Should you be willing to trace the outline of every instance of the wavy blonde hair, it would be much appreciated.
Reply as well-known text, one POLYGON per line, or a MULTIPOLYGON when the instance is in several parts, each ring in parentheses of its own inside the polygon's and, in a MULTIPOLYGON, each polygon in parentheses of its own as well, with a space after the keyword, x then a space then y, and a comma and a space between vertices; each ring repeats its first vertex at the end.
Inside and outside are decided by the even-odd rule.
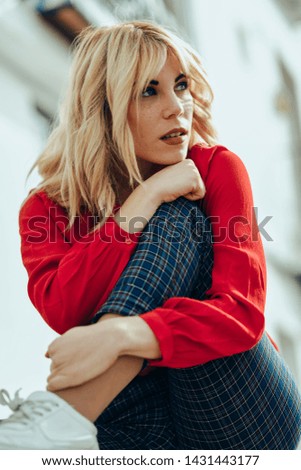
POLYGON ((134 151, 134 144, 127 117, 130 100, 136 100, 138 110, 138 98, 151 80, 159 73, 165 62, 168 54, 173 54, 179 61, 184 73, 190 77, 190 89, 194 102, 193 125, 193 133, 209 145, 215 143, 215 132, 211 120, 211 104, 213 95, 198 55, 188 44, 166 29, 150 22, 140 21, 130 21, 107 27, 89 27, 80 34, 75 43, 75 55, 71 71, 71 78, 64 102, 62 104, 57 125, 51 133, 45 149, 34 164, 43 179, 35 191, 44 190, 50 198, 67 209, 71 226, 76 216, 87 210, 92 214, 98 216, 101 225, 111 213, 118 197, 118 188, 125 181, 133 188, 142 181, 134 151))

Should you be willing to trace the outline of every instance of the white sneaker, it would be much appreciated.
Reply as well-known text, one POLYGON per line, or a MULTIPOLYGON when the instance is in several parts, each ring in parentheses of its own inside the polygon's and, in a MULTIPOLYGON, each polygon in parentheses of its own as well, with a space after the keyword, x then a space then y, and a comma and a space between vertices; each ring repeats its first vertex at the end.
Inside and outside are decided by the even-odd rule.
POLYGON ((59 450, 77 449, 81 450, 94 449, 99 449, 96 437, 97 433, 96 427, 87 419, 80 414, 65 401, 53 393, 45 391, 40 391, 32 393, 26 400, 21 399, 17 391, 13 400, 11 400, 6 390, 0 390, 0 404, 9 406, 14 412, 8 419, 0 421, 0 450, 13 450, 18 449, 29 450, 38 449, 42 450, 51 449, 59 450))

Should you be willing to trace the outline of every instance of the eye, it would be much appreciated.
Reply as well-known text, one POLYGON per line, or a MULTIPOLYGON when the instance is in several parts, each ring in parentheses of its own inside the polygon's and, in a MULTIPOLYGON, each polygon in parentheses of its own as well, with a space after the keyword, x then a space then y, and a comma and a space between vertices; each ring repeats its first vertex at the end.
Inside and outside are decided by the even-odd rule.
POLYGON ((142 97, 147 97, 156 95, 156 91, 155 88, 149 86, 149 87, 146 88, 142 93, 142 97))
POLYGON ((188 87, 188 83, 187 81, 183 81, 179 83, 176 86, 176 90, 179 91, 183 91, 187 89, 188 87))

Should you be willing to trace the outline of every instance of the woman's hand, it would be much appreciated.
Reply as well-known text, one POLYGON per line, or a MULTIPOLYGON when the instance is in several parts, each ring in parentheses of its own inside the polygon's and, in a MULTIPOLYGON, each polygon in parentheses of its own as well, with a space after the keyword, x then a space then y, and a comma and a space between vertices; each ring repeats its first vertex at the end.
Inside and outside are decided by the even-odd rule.
POLYGON ((154 334, 148 325, 139 316, 129 317, 124 317, 114 314, 106 314, 96 324, 72 328, 49 345, 46 357, 51 359, 51 373, 47 380, 48 384, 47 389, 52 392, 80 385, 102 374, 113 365, 119 356, 132 356, 151 359, 159 359, 161 355, 159 344, 154 334))
POLYGON ((164 202, 171 202, 183 195, 186 199, 193 200, 197 200, 203 198, 206 192, 205 187, 198 170, 194 163, 191 159, 185 159, 184 161, 168 166, 154 174, 143 183, 144 186, 149 188, 149 191, 157 197, 160 204, 164 202))
POLYGON ((157 209, 163 202, 171 202, 181 196, 193 201, 203 198, 205 194, 205 187, 198 170, 194 163, 190 158, 183 161, 166 167, 154 174, 138 186, 130 195, 123 204, 115 215, 115 220, 120 227, 129 233, 142 231, 157 209))
POLYGON ((72 328, 49 345, 46 357, 51 358, 51 373, 47 380, 48 384, 47 389, 50 391, 56 391, 71 387, 77 386, 90 380, 101 374, 114 364, 120 353, 120 345, 122 345, 122 338, 120 338, 120 331, 118 324, 115 320, 108 320, 91 325, 72 328))

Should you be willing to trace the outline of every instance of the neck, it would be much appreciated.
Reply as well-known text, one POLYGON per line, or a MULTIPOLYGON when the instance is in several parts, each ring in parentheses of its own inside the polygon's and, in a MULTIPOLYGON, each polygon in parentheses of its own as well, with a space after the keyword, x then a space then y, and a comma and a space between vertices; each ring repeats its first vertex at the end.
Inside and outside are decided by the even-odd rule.
POLYGON ((137 161, 140 172, 143 179, 144 180, 146 180, 154 174, 164 168, 164 165, 157 164, 143 160, 138 157, 137 156, 137 161))
POLYGON ((117 203, 121 205, 123 205, 123 204, 130 195, 132 191, 130 188, 123 187, 118 189, 117 199, 117 203))

